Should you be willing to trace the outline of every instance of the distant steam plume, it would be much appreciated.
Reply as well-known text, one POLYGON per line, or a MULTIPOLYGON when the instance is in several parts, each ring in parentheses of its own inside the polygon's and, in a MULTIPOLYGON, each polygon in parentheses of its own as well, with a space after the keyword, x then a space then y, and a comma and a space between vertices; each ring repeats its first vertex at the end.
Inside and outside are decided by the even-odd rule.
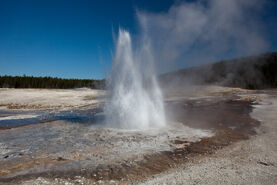
POLYGON ((138 11, 138 19, 143 33, 147 35, 151 42, 153 47, 153 55, 159 67, 159 72, 166 72, 177 68, 196 65, 221 59, 255 54, 263 52, 267 50, 268 46, 263 30, 263 26, 259 18, 265 2, 262 0, 197 0, 192 2, 186 2, 174 4, 167 13, 153 13, 138 11))

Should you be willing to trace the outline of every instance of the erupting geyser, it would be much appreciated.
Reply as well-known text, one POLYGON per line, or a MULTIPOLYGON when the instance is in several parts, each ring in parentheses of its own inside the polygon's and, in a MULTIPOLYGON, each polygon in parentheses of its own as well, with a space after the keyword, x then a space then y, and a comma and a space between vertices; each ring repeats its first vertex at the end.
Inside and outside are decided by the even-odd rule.
POLYGON ((141 45, 138 49, 134 50, 132 48, 131 38, 128 32, 120 29, 116 47, 116 52, 113 60, 112 71, 108 81, 108 90, 109 100, 105 107, 105 111, 107 124, 126 129, 146 129, 154 127, 160 127, 165 125, 165 118, 163 100, 162 94, 157 82, 157 81, 153 67, 153 61, 151 56, 150 45, 146 43, 141 45))

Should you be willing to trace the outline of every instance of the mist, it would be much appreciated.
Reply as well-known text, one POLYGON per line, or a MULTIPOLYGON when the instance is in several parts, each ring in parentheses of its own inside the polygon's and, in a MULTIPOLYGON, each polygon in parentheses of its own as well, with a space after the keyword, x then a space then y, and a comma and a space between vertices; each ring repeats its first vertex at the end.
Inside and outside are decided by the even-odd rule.
POLYGON ((140 10, 137 11, 137 16, 143 37, 147 37, 153 48, 152 53, 158 73, 168 72, 176 69, 214 62, 218 60, 256 54, 263 53, 269 48, 269 44, 266 39, 265 28, 260 18, 266 3, 264 0, 199 0, 191 2, 176 2, 167 12, 157 13, 153 13, 140 10))
MULTIPOLYGON (((105 108, 105 112, 107 116, 107 122, 113 122, 121 128, 134 129, 146 129, 153 126, 160 126, 165 125, 165 117, 163 105, 163 96, 156 78, 156 74, 166 73, 177 69, 210 63, 218 60, 243 56, 257 54, 267 51, 269 45, 267 41, 262 22, 258 17, 262 14, 265 1, 251 0, 200 0, 191 2, 176 2, 167 12, 155 13, 137 10, 137 17, 140 28, 140 33, 132 43, 131 36, 127 31, 119 30, 119 34, 113 59, 111 75, 107 78, 108 86, 108 91, 110 99, 105 108)), ((175 75, 171 76, 161 83, 163 89, 165 93, 173 89, 205 81, 212 81, 214 71, 211 66, 205 69, 199 70, 193 70, 185 75, 175 75)), ((232 79, 233 74, 226 74, 232 79)), ((228 81, 222 78, 221 81, 228 81)))

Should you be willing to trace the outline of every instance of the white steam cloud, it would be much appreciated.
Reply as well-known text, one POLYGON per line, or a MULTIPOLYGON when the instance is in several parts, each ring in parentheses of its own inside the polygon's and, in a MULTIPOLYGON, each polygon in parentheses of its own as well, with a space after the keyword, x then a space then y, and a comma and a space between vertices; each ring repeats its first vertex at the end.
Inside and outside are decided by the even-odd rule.
POLYGON ((158 72, 164 72, 169 71, 177 67, 191 66, 226 58, 255 54, 266 51, 268 47, 263 30, 263 26, 259 18, 264 2, 263 0, 200 0, 192 2, 185 2, 173 5, 167 13, 153 13, 138 11, 138 19, 144 34, 146 34, 153 46, 153 55, 160 68, 158 72))
POLYGON ((268 47, 263 30, 263 26, 259 20, 259 14, 262 10, 263 4, 263 0, 198 0, 191 2, 186 2, 175 4, 166 13, 153 13, 138 11, 137 14, 139 23, 141 27, 141 35, 137 36, 138 40, 132 46, 130 34, 120 29, 115 52, 111 74, 107 81, 108 83, 110 101, 105 105, 105 112, 108 124, 114 123, 116 127, 132 129, 147 129, 150 127, 165 126, 165 122, 163 98, 155 76, 155 66, 161 74, 161 72, 167 72, 177 68, 188 66, 193 66, 207 62, 211 62, 220 59, 260 53, 266 51, 268 47))

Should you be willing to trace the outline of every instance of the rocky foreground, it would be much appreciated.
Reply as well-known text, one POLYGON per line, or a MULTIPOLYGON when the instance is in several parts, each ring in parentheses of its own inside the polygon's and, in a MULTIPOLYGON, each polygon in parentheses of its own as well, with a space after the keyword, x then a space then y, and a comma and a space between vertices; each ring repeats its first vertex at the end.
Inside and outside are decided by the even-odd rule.
POLYGON ((104 99, 104 91, 98 92, 89 89, 67 90, 26 90, 0 89, 1 102, 0 121, 0 184, 224 184, 277 184, 277 178, 277 92, 273 90, 259 91, 251 91, 235 88, 228 88, 216 86, 196 86, 188 89, 167 91, 165 95, 165 103, 168 121, 168 127, 143 131, 129 131, 113 128, 103 124, 96 124, 91 120, 85 123, 76 121, 64 120, 45 120, 41 122, 12 127, 1 127, 1 121, 12 119, 26 119, 30 114, 30 110, 41 110, 37 114, 44 111, 60 111, 61 109, 73 112, 82 109, 93 110, 99 106, 104 99), (100 103, 97 97, 101 97, 100 103), (14 110, 15 115, 11 115, 14 110))

